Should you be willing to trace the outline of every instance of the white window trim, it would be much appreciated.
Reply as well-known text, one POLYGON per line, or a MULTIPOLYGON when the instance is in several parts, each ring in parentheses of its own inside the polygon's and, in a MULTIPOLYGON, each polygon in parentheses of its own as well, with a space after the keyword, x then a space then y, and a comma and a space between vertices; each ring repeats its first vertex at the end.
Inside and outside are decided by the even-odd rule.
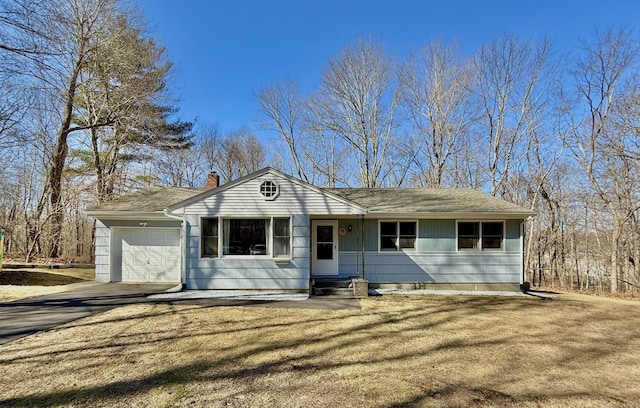
POLYGON ((280 190, 279 184, 272 180, 264 180, 258 184, 258 193, 264 200, 268 201, 272 201, 276 199, 279 196, 280 190), (273 196, 268 197, 264 195, 262 191, 262 186, 266 183, 272 183, 275 188, 275 192, 273 196))
POLYGON ((469 220, 463 219, 459 220, 456 220, 456 225, 455 229, 456 235, 455 248, 456 246, 456 252, 463 252, 476 253, 487 252, 491 253, 502 252, 506 252, 506 220, 501 219, 497 220, 486 219, 482 220, 472 219, 469 220), (459 249, 459 231, 458 224, 460 223, 479 223, 479 232, 478 249, 459 249), (502 241, 500 249, 483 249, 483 231, 482 229, 483 223, 498 223, 502 223, 502 241))
POLYGON ((290 261, 292 259, 293 247, 293 217, 290 215, 275 215, 270 217, 260 216, 232 216, 228 217, 220 216, 201 216, 199 227, 199 259, 205 260, 210 259, 272 259, 277 263, 290 261), (224 255, 223 251, 224 227, 224 219, 262 219, 268 221, 267 242, 268 254, 264 255, 224 255), (287 218, 289 221, 289 256, 273 256, 274 228, 274 218, 287 218), (213 256, 203 255, 202 219, 218 219, 218 256, 213 256))
POLYGON ((203 260, 212 259, 217 259, 221 257, 221 218, 216 216, 201 216, 199 219, 198 233, 199 235, 198 239, 199 241, 198 249, 199 253, 199 259, 205 259, 203 260), (214 256, 215 255, 203 255, 203 220, 205 219, 217 219, 218 223, 218 254, 214 256))
POLYGON ((397 254, 405 252, 414 253, 418 252, 419 238, 419 223, 417 219, 378 219, 377 240, 378 253, 383 254, 397 254), (382 250, 381 245, 381 222, 396 222, 396 246, 397 250, 382 250), (400 248, 399 242, 400 238, 399 223, 401 222, 414 222, 416 225, 416 229, 415 244, 414 248, 400 248))
POLYGON ((270 224, 270 232, 271 240, 270 247, 271 245, 270 252, 271 256, 274 260, 277 263, 290 261, 292 257, 293 247, 293 233, 292 216, 282 215, 284 216, 272 216, 270 224), (274 252, 273 249, 275 237, 274 224, 274 219, 278 218, 287 218, 289 222, 289 229, 288 227, 289 235, 289 256, 273 256, 274 252))

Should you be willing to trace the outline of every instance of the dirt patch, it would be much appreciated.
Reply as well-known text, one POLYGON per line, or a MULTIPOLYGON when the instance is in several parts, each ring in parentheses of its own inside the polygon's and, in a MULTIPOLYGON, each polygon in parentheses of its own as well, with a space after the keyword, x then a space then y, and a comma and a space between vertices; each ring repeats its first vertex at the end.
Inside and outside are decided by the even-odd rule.
POLYGON ((84 279, 64 274, 44 272, 29 270, 3 270, 0 273, 0 285, 38 286, 52 286, 65 285, 84 281, 84 279))
POLYGON ((327 310, 220 307, 197 305, 143 304, 118 308, 0 346, 0 406, 40 406, 307 407, 348 406, 352 407, 489 406, 514 407, 565 407, 638 406, 640 369, 640 319, 639 302, 568 294, 549 300, 479 296, 420 296, 390 295, 362 300, 362 310, 327 310))

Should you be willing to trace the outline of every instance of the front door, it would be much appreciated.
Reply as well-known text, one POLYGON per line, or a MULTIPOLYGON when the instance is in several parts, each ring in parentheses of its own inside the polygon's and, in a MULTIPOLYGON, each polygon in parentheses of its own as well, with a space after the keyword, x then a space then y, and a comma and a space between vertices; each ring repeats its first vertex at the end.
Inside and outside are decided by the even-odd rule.
POLYGON ((338 275, 338 222, 334 220, 325 221, 317 220, 312 222, 312 274, 316 276, 321 275, 338 275))

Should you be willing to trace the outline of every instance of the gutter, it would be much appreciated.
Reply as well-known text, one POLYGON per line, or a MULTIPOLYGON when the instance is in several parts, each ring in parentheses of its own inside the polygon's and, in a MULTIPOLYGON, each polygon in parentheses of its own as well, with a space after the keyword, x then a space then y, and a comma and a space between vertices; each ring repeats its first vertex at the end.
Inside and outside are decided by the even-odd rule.
POLYGON ((173 214, 169 209, 165 209, 164 208, 163 213, 166 217, 176 219, 182 221, 184 221, 184 218, 181 216, 173 214))

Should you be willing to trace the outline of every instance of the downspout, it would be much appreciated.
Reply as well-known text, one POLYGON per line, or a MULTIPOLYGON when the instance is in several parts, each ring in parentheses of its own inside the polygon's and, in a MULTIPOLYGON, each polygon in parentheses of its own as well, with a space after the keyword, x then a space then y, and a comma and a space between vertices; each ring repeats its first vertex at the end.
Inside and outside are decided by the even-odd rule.
POLYGON ((364 223, 364 215, 361 215, 361 224, 360 228, 361 236, 361 243, 362 247, 361 248, 361 279, 365 279, 365 244, 364 223))
POLYGON ((187 244, 186 223, 184 217, 177 215, 173 213, 168 209, 164 209, 163 213, 166 217, 174 219, 181 221, 181 260, 180 264, 181 270, 181 281, 183 290, 186 286, 186 252, 187 244))
POLYGON ((524 249, 525 235, 526 231, 525 222, 523 219, 520 224, 520 246, 519 250, 520 254, 520 286, 521 290, 525 290, 524 286, 525 278, 525 268, 524 249))
POLYGON ((526 281, 525 249, 526 233, 526 223, 532 220, 532 217, 528 217, 527 219, 521 221, 520 226, 520 248, 521 266, 520 264, 521 270, 521 283, 520 287, 523 292, 527 292, 529 290, 529 286, 526 281))

